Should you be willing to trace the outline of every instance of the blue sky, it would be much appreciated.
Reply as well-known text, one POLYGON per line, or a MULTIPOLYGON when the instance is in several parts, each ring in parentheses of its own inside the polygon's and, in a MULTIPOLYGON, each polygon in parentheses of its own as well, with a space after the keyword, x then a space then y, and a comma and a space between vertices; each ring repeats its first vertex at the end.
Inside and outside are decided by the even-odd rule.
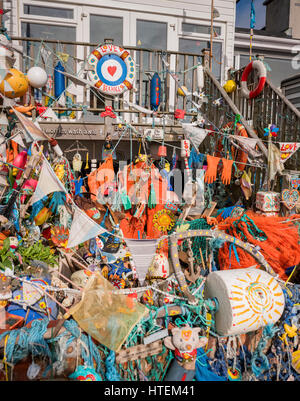
MULTIPOLYGON (((250 30, 250 16, 251 4, 251 0, 240 0, 236 7, 236 26, 238 27, 249 28, 250 30)), ((263 6, 263 4, 264 0, 254 0, 255 11, 256 17, 256 22, 255 29, 262 29, 265 25, 265 14, 266 6, 263 6)))

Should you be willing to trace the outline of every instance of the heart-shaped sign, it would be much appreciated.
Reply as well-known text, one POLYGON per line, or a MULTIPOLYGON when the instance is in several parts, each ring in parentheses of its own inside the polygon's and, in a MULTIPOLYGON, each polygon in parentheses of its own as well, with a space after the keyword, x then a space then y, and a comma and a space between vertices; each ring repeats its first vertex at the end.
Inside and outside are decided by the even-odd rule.
POLYGON ((113 76, 115 73, 117 69, 117 67, 115 66, 109 66, 107 69, 108 73, 113 77, 113 76))
POLYGON ((299 199, 299 193, 298 191, 294 189, 292 190, 287 189, 282 192, 282 199, 283 203, 289 210, 293 209, 296 205, 299 199))

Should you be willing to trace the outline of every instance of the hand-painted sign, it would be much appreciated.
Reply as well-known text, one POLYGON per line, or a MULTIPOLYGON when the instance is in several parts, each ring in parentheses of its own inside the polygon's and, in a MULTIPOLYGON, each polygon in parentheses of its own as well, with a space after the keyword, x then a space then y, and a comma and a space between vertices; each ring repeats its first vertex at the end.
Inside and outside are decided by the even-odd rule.
POLYGON ((279 142, 280 149, 281 153, 281 158, 283 162, 284 162, 290 158, 299 148, 300 147, 300 143, 290 142, 279 142))
POLYGON ((96 88, 102 92, 107 94, 116 95, 121 94, 127 90, 133 89, 132 88, 135 77, 135 63, 128 51, 118 46, 112 45, 103 45, 94 50, 89 57, 88 63, 92 68, 88 72, 88 76, 96 88))

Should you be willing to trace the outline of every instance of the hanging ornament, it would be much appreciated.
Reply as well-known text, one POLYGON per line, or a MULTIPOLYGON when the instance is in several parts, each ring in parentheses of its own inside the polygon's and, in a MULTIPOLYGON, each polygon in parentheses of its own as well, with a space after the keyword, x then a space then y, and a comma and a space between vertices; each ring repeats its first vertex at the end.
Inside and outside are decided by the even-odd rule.
POLYGON ((174 113, 174 117, 177 119, 184 119, 185 115, 185 110, 180 109, 176 109, 174 113))
POLYGON ((235 92, 237 88, 237 85, 235 81, 233 80, 228 80, 224 85, 223 87, 226 92, 230 94, 231 93, 235 92))
POLYGON ((166 146, 162 145, 160 147, 159 145, 158 152, 158 156, 161 157, 166 157, 167 155, 167 150, 166 146))
POLYGON ((89 156, 88 158, 89 155, 87 151, 86 158, 86 162, 85 169, 88 169, 89 167, 88 160, 89 156))
POLYGON ((82 167, 82 163, 83 163, 81 159, 81 155, 78 153, 77 153, 73 156, 72 167, 73 165, 73 170, 78 172, 79 171, 80 171, 82 167))
POLYGON ((150 82, 150 100, 151 108, 156 111, 157 111, 161 101, 161 80, 158 74, 159 73, 155 73, 152 78, 150 82))
POLYGON ((182 140, 181 141, 181 157, 185 158, 190 156, 190 141, 186 139, 182 140))

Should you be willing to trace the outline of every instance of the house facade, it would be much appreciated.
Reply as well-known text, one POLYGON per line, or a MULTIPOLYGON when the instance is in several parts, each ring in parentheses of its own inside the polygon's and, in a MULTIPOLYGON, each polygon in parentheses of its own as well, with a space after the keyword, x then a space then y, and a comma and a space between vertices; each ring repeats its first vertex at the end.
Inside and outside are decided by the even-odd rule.
MULTIPOLYGON (((154 0, 133 0, 129 1, 117 0, 88 0, 84 2, 77 0, 48 1, 22 0, 16 0, 12 2, 8 0, 3 3, 12 9, 10 19, 6 24, 12 37, 31 37, 64 41, 81 42, 97 44, 103 43, 106 38, 113 39, 115 44, 165 50, 186 52, 201 54, 202 49, 210 46, 210 38, 212 9, 210 0, 163 0, 158 2, 154 0)), ((233 65, 235 16, 235 0, 214 0, 214 7, 218 13, 218 17, 214 19, 213 28, 213 70, 216 76, 223 81, 226 77, 225 70, 233 65)))
MULTIPOLYGON (((252 54, 254 57, 258 55, 263 56, 268 68, 268 76, 277 88, 281 88, 283 82, 299 73, 300 36, 299 25, 296 21, 299 21, 300 15, 300 1, 294 0, 265 0, 262 5, 266 7, 266 13, 265 26, 259 30, 254 29, 252 43, 252 54)), ((250 28, 244 28, 236 27, 235 32, 235 68, 239 69, 245 66, 249 63, 250 47, 250 28)))

